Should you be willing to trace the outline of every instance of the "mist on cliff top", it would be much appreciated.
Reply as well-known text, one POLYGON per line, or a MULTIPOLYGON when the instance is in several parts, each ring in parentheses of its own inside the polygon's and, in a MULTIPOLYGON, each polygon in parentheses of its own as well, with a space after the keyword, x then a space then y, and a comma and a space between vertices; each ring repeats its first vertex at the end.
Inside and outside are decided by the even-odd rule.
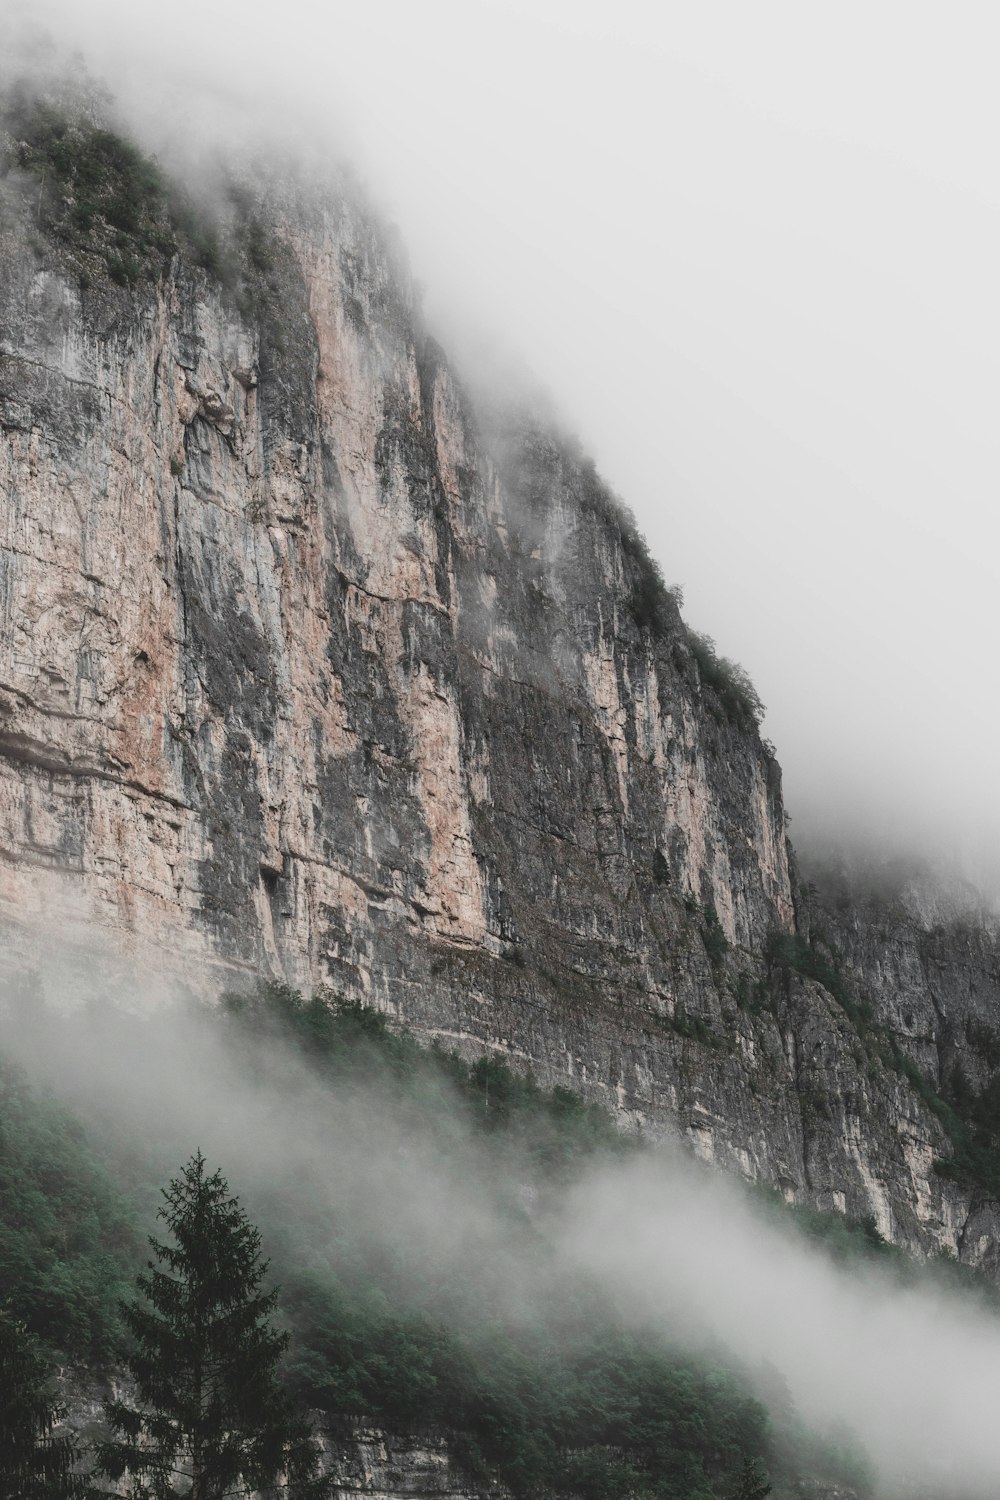
POLYGON ((215 1019, 171 1004, 142 1014, 149 1001, 134 989, 125 1008, 101 1001, 53 1016, 36 1001, 19 1007, 0 994, 0 1046, 61 1098, 103 1142, 153 1164, 164 1182, 199 1147, 223 1173, 252 1219, 270 1202, 270 1222, 288 1227, 299 1259, 327 1254, 327 1241, 348 1223, 373 1265, 387 1264, 403 1245, 407 1265, 433 1268, 433 1293, 422 1314, 461 1334, 481 1301, 499 1318, 542 1327, 555 1291, 581 1272, 609 1295, 628 1325, 696 1349, 724 1350, 773 1392, 784 1383, 800 1415, 822 1433, 845 1429, 864 1445, 888 1494, 915 1477, 917 1493, 987 1500, 1000 1485, 995 1406, 1000 1380, 1000 1321, 976 1299, 900 1285, 886 1273, 840 1266, 754 1204, 743 1189, 666 1148, 589 1166, 568 1186, 519 1214, 533 1216, 532 1232, 518 1231, 497 1178, 469 1135, 430 1136, 392 1082, 330 1085, 274 1035, 242 1042, 215 1019))
MULTIPOLYGON (((942 851, 980 878, 999 866, 1000 812, 994 771, 1000 704, 994 689, 1000 568, 1000 277, 999 95, 995 87, 996 11, 983 3, 921 8, 890 0, 825 7, 709 0, 704 5, 504 0, 263 5, 262 0, 178 1, 166 10, 117 0, 34 0, 29 11, 109 77, 149 139, 177 138, 211 151, 230 133, 281 135, 322 154, 328 142, 360 163, 378 200, 402 228, 432 321, 468 359, 483 345, 531 368, 637 515, 668 578, 685 586, 688 617, 749 669, 769 710, 765 726, 781 757, 797 843, 819 847, 831 834, 942 851)), ((24 14, 19 0, 0 0, 0 15, 24 14)))

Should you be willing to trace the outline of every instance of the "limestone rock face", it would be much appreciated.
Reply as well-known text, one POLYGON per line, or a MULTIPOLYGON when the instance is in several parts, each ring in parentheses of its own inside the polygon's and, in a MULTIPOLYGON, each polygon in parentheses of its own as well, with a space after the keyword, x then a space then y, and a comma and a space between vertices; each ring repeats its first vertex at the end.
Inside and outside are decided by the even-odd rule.
MULTIPOLYGON (((842 859, 809 870, 815 881, 809 904, 811 918, 839 948, 857 995, 870 1006, 902 1051, 938 1093, 955 1100, 976 1095, 995 1096, 1000 1057, 1000 921, 970 886, 913 862, 870 868, 842 859)), ((962 1259, 1000 1273, 999 1217, 993 1196, 980 1189, 960 1198, 961 1210, 944 1242, 962 1259)), ((911 1156, 929 1149, 913 1140, 911 1156)), ((917 1209, 929 1207, 925 1197, 917 1209)))
POLYGON ((248 304, 178 257, 157 283, 82 285, 22 213, 5 215, 0 250, 0 910, 8 949, 28 960, 40 944, 109 951, 149 981, 165 975, 206 988, 257 971, 335 988, 469 1053, 495 1048, 548 1082, 576 1086, 653 1131, 684 1131, 703 1155, 827 1205, 875 1215, 884 1233, 916 1245, 962 1248, 970 1195, 931 1171, 945 1147, 940 1125, 903 1080, 866 1060, 844 1012, 817 982, 794 977, 763 1007, 744 1003, 771 934, 795 931, 796 901, 776 762, 747 715, 734 714, 701 675, 674 601, 661 597, 656 631, 640 621, 648 568, 612 499, 576 446, 528 415, 478 419, 442 354, 421 330, 406 275, 364 207, 347 192, 321 208, 274 210, 276 257, 265 298, 248 304))
POLYGON ((758 739, 707 704, 678 618, 665 640, 638 629, 627 599, 636 572, 603 487, 566 445, 527 424, 489 451, 440 353, 415 331, 409 297, 370 226, 345 204, 316 223, 287 226, 291 265, 278 333, 229 306, 219 288, 181 266, 155 289, 90 298, 9 236, 2 268, 3 582, 2 698, 4 914, 14 924, 29 914, 192 966, 197 961, 284 973, 305 984, 328 980, 406 1018, 429 1008, 416 995, 447 991, 456 957, 527 1007, 542 989, 615 988, 669 1012, 688 981, 675 968, 677 897, 713 904, 728 940, 752 949, 793 914, 777 767, 758 739))

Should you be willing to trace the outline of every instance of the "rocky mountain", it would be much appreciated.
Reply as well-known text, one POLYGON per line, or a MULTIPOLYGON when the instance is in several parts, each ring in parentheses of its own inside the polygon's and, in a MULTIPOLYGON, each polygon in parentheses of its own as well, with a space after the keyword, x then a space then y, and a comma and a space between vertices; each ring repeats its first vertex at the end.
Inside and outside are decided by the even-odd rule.
POLYGON ((972 1145, 954 1169, 960 1129, 986 1130, 976 1111, 999 1063, 1000 941, 990 924, 801 887, 787 841, 778 762, 758 731, 758 703, 744 676, 688 630, 633 524, 575 442, 517 402, 477 410, 422 322, 400 253, 347 179, 318 190, 241 171, 221 180, 209 211, 86 113, 73 121, 22 100, 4 118, 0 263, 0 911, 10 963, 31 966, 53 932, 74 960, 96 950, 143 977, 209 988, 258 971, 334 988, 470 1055, 488 1051, 603 1101, 651 1134, 682 1132, 700 1155, 822 1206, 868 1216, 896 1242, 993 1266, 998 1214, 972 1145))

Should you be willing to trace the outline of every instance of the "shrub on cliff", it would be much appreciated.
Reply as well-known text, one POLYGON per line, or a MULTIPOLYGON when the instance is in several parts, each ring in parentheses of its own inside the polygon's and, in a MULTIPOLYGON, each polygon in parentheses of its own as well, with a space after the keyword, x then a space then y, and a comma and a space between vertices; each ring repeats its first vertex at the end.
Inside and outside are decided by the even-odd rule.
POLYGON ((33 224, 59 248, 84 288, 103 276, 123 287, 158 278, 174 255, 180 253, 223 283, 235 282, 238 272, 232 247, 227 245, 219 221, 161 169, 159 162, 99 117, 107 105, 84 79, 70 79, 48 98, 26 84, 14 88, 0 102, 0 175, 30 179, 29 198, 33 224))
POLYGON ((123 137, 95 122, 84 108, 53 104, 22 90, 7 100, 0 114, 0 139, 6 148, 0 154, 4 168, 32 175, 38 188, 33 193, 35 223, 78 259, 79 269, 86 277, 101 264, 112 280, 125 284, 156 272, 177 247, 166 183, 156 163, 123 137))
POLYGON ((687 629, 687 640, 689 648, 698 668, 700 679, 715 695, 726 717, 735 722, 758 725, 766 710, 748 673, 740 664, 718 654, 712 637, 687 629))

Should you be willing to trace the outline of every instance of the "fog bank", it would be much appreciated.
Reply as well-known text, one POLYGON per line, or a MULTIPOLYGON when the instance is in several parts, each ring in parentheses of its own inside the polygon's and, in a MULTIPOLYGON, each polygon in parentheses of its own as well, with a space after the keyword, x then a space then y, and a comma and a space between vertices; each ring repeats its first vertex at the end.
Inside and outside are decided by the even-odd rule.
POLYGON ((666 1148, 586 1168, 573 1187, 532 1206, 530 1190, 514 1216, 472 1137, 434 1138, 392 1087, 332 1088, 276 1037, 252 1042, 207 1013, 176 1005, 149 1008, 141 989, 133 989, 117 1004, 98 998, 52 1013, 38 999, 0 1001, 0 1045, 122 1155, 151 1161, 165 1181, 196 1148, 223 1172, 251 1216, 268 1203, 307 1251, 349 1222, 375 1265, 401 1244, 414 1267, 435 1266, 435 1293, 423 1310, 458 1330, 482 1304, 527 1325, 541 1320, 554 1290, 580 1271, 596 1278, 630 1323, 694 1347, 721 1347, 753 1371, 769 1366, 767 1385, 783 1379, 800 1414, 822 1431, 841 1424, 862 1439, 888 1494, 914 1479, 919 1494, 991 1497, 1000 1483, 994 1405, 1000 1382, 1000 1322, 975 1301, 931 1290, 902 1289, 886 1272, 841 1267, 752 1203, 743 1189, 666 1148), (527 1211, 531 1232, 517 1230, 527 1211))
POLYGON ((697 1327, 751 1365, 762 1361, 781 1373, 803 1418, 821 1430, 844 1423, 876 1462, 883 1489, 913 1485, 919 1494, 988 1495, 1000 1484, 1000 1448, 996 1436, 995 1406, 1000 1372, 1000 1321, 973 1305, 918 1290, 904 1290, 874 1272, 841 1268, 761 1220, 740 1191, 720 1178, 697 1177, 679 1161, 653 1159, 597 1175, 579 1188, 560 1233, 565 1255, 615 1288, 621 1309, 641 1327, 697 1327))

